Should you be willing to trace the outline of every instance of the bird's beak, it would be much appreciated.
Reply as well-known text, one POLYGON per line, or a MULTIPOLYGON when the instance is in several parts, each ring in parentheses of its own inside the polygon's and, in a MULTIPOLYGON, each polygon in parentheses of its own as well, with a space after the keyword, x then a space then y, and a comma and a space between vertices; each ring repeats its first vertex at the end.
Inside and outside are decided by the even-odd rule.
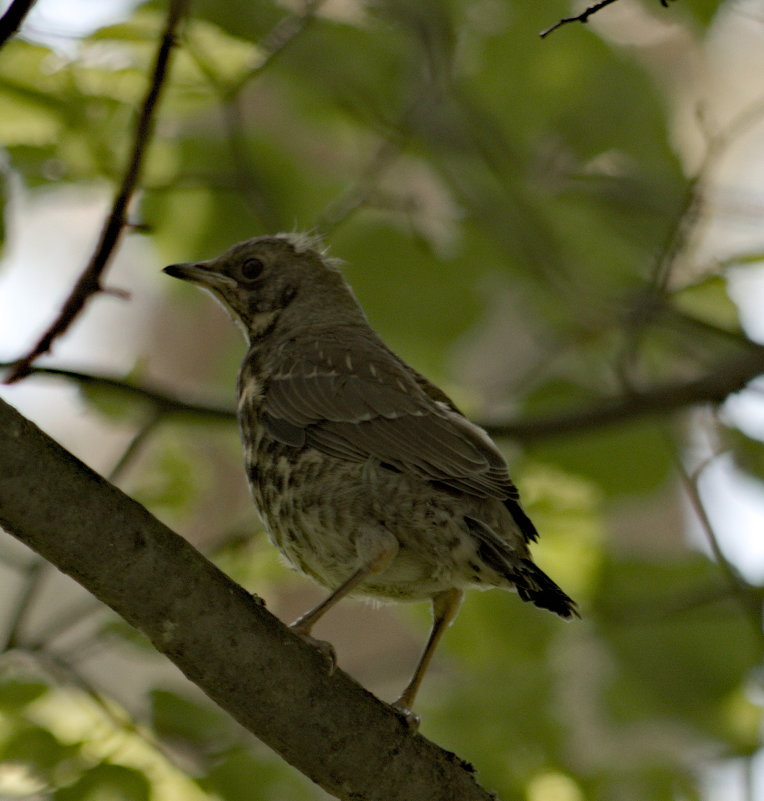
POLYGON ((235 280, 229 276, 209 268, 207 261, 199 263, 181 263, 170 265, 164 268, 163 271, 170 276, 206 287, 213 289, 229 286, 235 286, 235 280))

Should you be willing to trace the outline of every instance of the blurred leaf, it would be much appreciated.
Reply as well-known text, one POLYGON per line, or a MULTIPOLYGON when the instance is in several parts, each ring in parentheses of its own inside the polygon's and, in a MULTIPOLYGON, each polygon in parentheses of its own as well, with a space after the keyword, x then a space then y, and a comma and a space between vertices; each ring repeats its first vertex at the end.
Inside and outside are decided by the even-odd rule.
POLYGON ((696 284, 685 288, 673 295, 673 303, 682 312, 693 318, 706 322, 729 331, 740 331, 739 311, 736 305, 729 296, 727 288, 727 280, 720 276, 712 276, 696 284))
POLYGON ((3 745, 0 749, 0 763, 17 763, 26 765, 32 775, 48 781, 52 779, 54 768, 64 761, 69 760, 76 756, 79 751, 79 745, 64 745, 48 730, 41 727, 29 725, 20 725, 13 734, 3 745))
POLYGON ((701 24, 707 26, 711 23, 716 13, 727 0, 693 0, 690 2, 678 2, 670 8, 672 11, 681 9, 682 13, 689 14, 701 24))
POLYGON ((720 427, 723 438, 727 446, 731 449, 732 455, 737 466, 746 473, 759 480, 764 482, 764 443, 760 440, 747 435, 737 428, 727 427, 720 427))
POLYGON ((279 801, 287 798, 291 801, 314 801, 316 797, 315 790, 309 782, 274 760, 259 759, 251 753, 242 749, 233 749, 218 761, 208 774, 198 780, 203 789, 227 801, 279 801))
POLYGON ((736 254, 727 258, 722 261, 720 266, 723 268, 738 266, 759 265, 764 261, 764 251, 760 250, 754 250, 736 254))
POLYGON ((86 772, 75 782, 67 787, 60 788, 51 795, 55 801, 151 801, 151 786, 146 776, 140 771, 120 765, 101 763, 86 772))
POLYGON ((200 470, 204 471, 204 466, 190 458, 189 445, 165 426, 161 439, 153 452, 153 457, 144 468, 132 493, 141 503, 154 510, 177 511, 188 507, 191 500, 198 497, 200 470))
POLYGON ((10 678, 0 681, 0 708, 8 712, 17 712, 44 694, 48 691, 48 685, 42 682, 10 678))
POLYGON ((611 560, 605 565, 599 597, 599 627, 619 665, 618 673, 610 688, 611 709, 622 721, 665 715, 692 723, 711 736, 724 736, 728 726, 728 700, 763 656, 761 639, 715 567, 700 555, 670 562, 611 560), (646 598, 644 590, 648 585, 651 591, 646 598))
MULTIPOLYGON (((565 436, 529 443, 526 450, 537 460, 557 465, 569 473, 587 478, 609 495, 644 493, 655 490, 665 482, 674 464, 664 430, 652 420, 642 421, 624 420, 615 425, 569 433, 565 436)), ((533 416, 543 416, 561 410, 585 409, 594 402, 590 394, 572 382, 553 380, 541 386, 526 398, 526 409, 532 410, 533 416)))
POLYGON ((208 704, 194 700, 176 693, 154 688, 150 693, 152 726, 159 736, 172 742, 180 740, 209 750, 213 753, 217 753, 227 748, 232 738, 232 725, 229 718, 224 713, 208 704))
POLYGON ((99 629, 99 636, 105 639, 111 637, 117 637, 121 640, 145 652, 155 653, 155 649, 153 645, 146 636, 122 619, 115 616, 101 625, 99 629))
POLYGON ((359 222, 336 239, 335 251, 349 263, 344 272, 362 303, 373 325, 399 354, 426 373, 435 376, 443 370, 447 348, 475 318, 479 308, 474 288, 474 280, 487 265, 471 259, 467 253, 463 258, 440 259, 424 248, 412 248, 405 233, 370 219, 363 223, 359 222))
POLYGON ((539 541, 533 545, 534 560, 550 575, 580 604, 585 604, 593 588, 597 584, 604 543, 607 539, 603 517, 604 496, 597 486, 579 476, 569 474, 546 464, 519 464, 518 481, 523 505, 541 534, 539 541))

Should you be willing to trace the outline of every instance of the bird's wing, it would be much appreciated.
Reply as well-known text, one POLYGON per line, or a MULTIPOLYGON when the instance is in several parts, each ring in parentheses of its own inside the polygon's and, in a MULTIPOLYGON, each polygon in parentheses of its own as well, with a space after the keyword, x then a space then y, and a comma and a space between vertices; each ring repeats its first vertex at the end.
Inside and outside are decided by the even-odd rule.
POLYGON ((261 419, 272 435, 287 444, 298 446, 306 444, 335 457, 364 462, 371 457, 399 471, 417 474, 426 479, 475 495, 517 501, 517 491, 509 477, 505 461, 483 430, 463 417, 439 390, 427 391, 429 384, 382 347, 355 343, 352 349, 337 342, 316 341, 299 355, 283 360, 278 371, 271 375, 264 393, 261 419))

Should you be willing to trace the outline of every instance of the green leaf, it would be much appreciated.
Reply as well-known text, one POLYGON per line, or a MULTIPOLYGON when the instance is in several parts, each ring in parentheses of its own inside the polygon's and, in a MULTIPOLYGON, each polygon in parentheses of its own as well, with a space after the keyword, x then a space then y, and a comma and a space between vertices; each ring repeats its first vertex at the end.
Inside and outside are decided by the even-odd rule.
POLYGON ((592 430, 584 430, 546 441, 532 442, 527 445, 528 453, 538 460, 557 465, 567 472, 585 477, 596 484, 608 495, 620 495, 652 492, 663 485, 672 471, 674 464, 670 446, 667 441, 665 431, 653 421, 635 422, 623 421, 618 424, 592 430))
POLYGON ((720 427, 720 431, 726 444, 730 449, 737 466, 746 473, 760 481, 764 481, 764 442, 748 435, 736 428, 728 427, 720 427))
POLYGON ((41 682, 19 679, 6 679, 0 682, 0 708, 8 712, 17 712, 46 693, 49 689, 48 685, 41 682))
POLYGON ((215 753, 225 750, 231 742, 233 735, 233 728, 228 718, 221 712, 211 706, 170 691, 155 689, 150 692, 152 726, 161 737, 173 742, 181 741, 208 749, 215 753))
POLYGON ((597 604, 598 627, 618 663, 618 672, 610 688, 610 709, 622 722, 666 716, 692 724, 707 734, 718 737, 729 736, 731 698, 739 697, 740 689, 762 657, 760 637, 716 567, 700 555, 672 561, 611 560, 604 566, 597 604))
POLYGON ((729 296, 726 279, 720 276, 715 275, 707 278, 696 284, 685 288, 673 294, 673 302, 676 308, 688 316, 730 331, 740 331, 739 311, 736 305, 729 296))
POLYGON ((725 0, 692 0, 688 2, 678 2, 674 5, 669 10, 691 15, 698 22, 704 26, 710 25, 720 7, 724 4, 725 0))
POLYGON ((237 748, 232 750, 219 760, 206 776, 202 777, 199 781, 200 786, 205 790, 227 801, 273 801, 284 798, 293 801, 313 801, 316 797, 313 787, 310 783, 275 760, 267 758, 261 758, 246 750, 237 748))
POLYGON ((18 726, 0 750, 0 763, 19 763, 27 766, 31 774, 41 779, 48 781, 52 780, 54 768, 64 761, 74 758, 79 752, 79 745, 64 745, 47 729, 37 726, 23 724, 18 726))
POLYGON ((52 795, 53 801, 151 801, 151 786, 146 776, 138 770, 119 765, 101 763, 82 774, 78 780, 69 786, 56 790, 52 795))

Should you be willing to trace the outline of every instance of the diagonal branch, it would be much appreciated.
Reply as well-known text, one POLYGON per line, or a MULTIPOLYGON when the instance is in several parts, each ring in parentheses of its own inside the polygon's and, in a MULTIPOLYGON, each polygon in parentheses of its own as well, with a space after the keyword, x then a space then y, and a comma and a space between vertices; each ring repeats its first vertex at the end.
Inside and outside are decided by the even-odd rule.
POLYGON ((588 7, 580 14, 567 17, 561 19, 556 23, 544 30, 540 32, 539 37, 544 38, 554 31, 566 24, 576 22, 587 23, 590 16, 599 11, 603 8, 617 1, 618 0, 598 0, 600 1, 588 7))
POLYGON ((5 12, 0 20, 0 47, 2 47, 19 29, 27 15, 34 5, 37 0, 13 0, 5 12))
POLYGON ((115 250, 126 224, 128 206, 138 184, 145 153, 153 131, 154 116, 167 73, 171 52, 175 44, 176 32, 187 10, 190 0, 170 0, 166 23, 156 55, 152 77, 134 130, 131 154, 122 181, 102 230, 95 250, 89 262, 72 289, 57 318, 30 351, 18 361, 15 369, 5 383, 14 383, 29 374, 31 365, 37 358, 50 350, 55 340, 66 332, 91 297, 104 290, 101 279, 115 250))
POLYGON ((375 698, 340 670, 330 673, 324 656, 272 616, 259 599, 252 597, 146 510, 78 460, 4 402, 0 401, 0 525, 77 581, 142 632, 201 689, 244 726, 328 792, 348 801, 442 801, 456 797, 462 801, 495 801, 495 797, 479 786, 469 765, 411 730, 392 708, 375 698))
POLYGON ((726 556, 720 544, 715 530, 712 524, 698 486, 698 476, 691 476, 678 454, 674 451, 674 457, 680 477, 690 503, 705 534, 711 552, 731 590, 751 622, 758 638, 762 640, 762 611, 761 592, 756 588, 751 586, 726 556))
MULTIPOLYGON (((560 27, 569 23, 578 22, 584 24, 588 22, 589 17, 596 13, 607 6, 618 0, 601 0, 588 7, 582 13, 560 19, 557 23, 540 32, 540 37, 544 38, 560 27)), ((669 0, 659 0, 661 6, 668 7, 669 0)))

